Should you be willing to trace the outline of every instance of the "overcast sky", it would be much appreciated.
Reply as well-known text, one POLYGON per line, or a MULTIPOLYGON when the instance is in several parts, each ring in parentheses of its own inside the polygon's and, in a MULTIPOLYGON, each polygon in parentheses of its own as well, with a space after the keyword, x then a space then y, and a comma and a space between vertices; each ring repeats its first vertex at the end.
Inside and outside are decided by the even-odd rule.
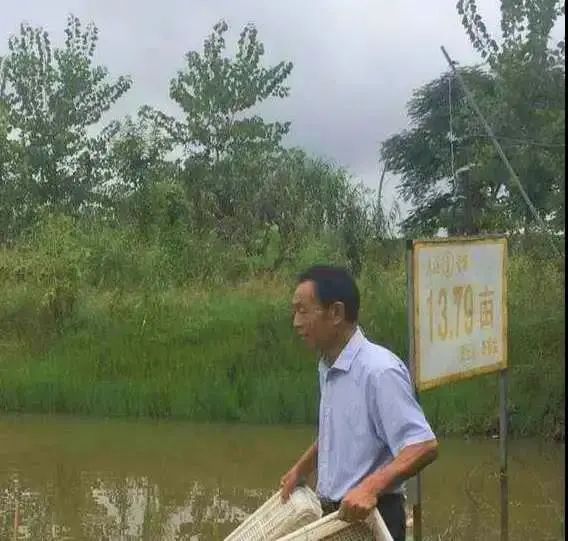
MULTIPOLYGON (((405 106, 414 89, 441 74, 447 67, 439 48, 442 43, 460 64, 472 64, 480 60, 467 39, 455 7, 455 0, 76 0, 3 0, 0 21, 0 56, 6 51, 8 36, 17 32, 21 21, 48 29, 53 42, 62 42, 67 13, 74 13, 84 22, 96 22, 100 32, 97 60, 108 67, 113 75, 130 74, 134 81, 133 87, 115 106, 113 115, 135 114, 140 105, 149 104, 174 113, 178 110, 168 97, 168 82, 183 65, 185 51, 201 49, 204 39, 218 20, 224 17, 231 29, 228 38, 229 52, 243 26, 249 22, 254 22, 265 45, 267 62, 292 61, 295 67, 289 80, 291 93, 289 98, 272 101, 261 109, 264 117, 292 121, 291 132, 286 142, 345 166, 355 176, 371 187, 377 186, 378 148, 381 141, 407 126, 405 106)), ((498 26, 499 4, 498 0, 479 0, 479 5, 491 30, 498 26)), ((387 204, 392 203, 397 178, 389 178, 386 186, 387 204)))

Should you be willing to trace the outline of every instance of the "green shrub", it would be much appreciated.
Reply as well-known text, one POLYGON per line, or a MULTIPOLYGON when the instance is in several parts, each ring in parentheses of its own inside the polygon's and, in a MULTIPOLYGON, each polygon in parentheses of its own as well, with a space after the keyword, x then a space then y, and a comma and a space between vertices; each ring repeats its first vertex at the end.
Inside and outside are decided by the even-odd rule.
MULTIPOLYGON (((257 423, 314 423, 316 414, 316 359, 298 342, 292 330, 289 303, 297 273, 312 264, 325 262, 346 263, 340 242, 330 237, 306 238, 275 273, 257 259, 215 237, 195 237, 176 227, 144 241, 133 232, 100 226, 88 231, 67 219, 51 218, 15 249, 0 251, 0 408, 9 411, 64 412, 100 415, 165 416, 204 421, 235 421, 257 423)), ((509 334, 511 427, 514 434, 564 437, 564 273, 558 261, 516 252, 509 260, 509 334)), ((370 338, 406 358, 408 346, 404 243, 370 244, 359 280, 362 299, 362 327, 370 338)), ((421 398, 429 418, 439 433, 491 434, 498 428, 497 376, 490 375, 423 393, 421 398)))

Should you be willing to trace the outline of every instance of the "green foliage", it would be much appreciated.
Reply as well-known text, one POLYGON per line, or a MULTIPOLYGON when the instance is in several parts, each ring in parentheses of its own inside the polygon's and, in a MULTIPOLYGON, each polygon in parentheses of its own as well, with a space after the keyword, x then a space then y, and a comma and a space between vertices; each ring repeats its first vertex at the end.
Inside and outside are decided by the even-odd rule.
POLYGON ((73 220, 63 216, 51 216, 47 215, 28 235, 27 241, 19 250, 18 264, 15 270, 17 277, 30 285, 32 289, 41 292, 41 300, 38 307, 40 316, 44 313, 57 331, 62 331, 62 325, 72 316, 82 278, 82 274, 86 253, 76 232, 73 220))
POLYGON ((503 56, 511 55, 518 56, 524 56, 529 62, 545 60, 557 65, 563 64, 565 52, 564 40, 560 41, 553 50, 549 50, 549 36, 557 20, 565 15, 565 2, 561 0, 541 0, 537 2, 523 0, 501 1, 501 39, 491 36, 480 12, 477 5, 477 0, 457 0, 457 10, 462 19, 462 23, 474 48, 480 53, 482 57, 487 59, 493 68, 497 68, 503 56))
MULTIPOLYGON (((24 24, 0 63, 0 409, 122 415, 178 416, 195 420, 237 420, 249 422, 313 422, 316 412, 314 367, 293 336, 287 307, 295 275, 310 265, 327 261, 347 266, 359 277, 363 300, 363 326, 369 335, 404 356, 406 344, 404 245, 392 238, 397 207, 388 215, 382 205, 382 181, 377 195, 363 188, 343 168, 281 145, 289 123, 266 123, 253 108, 267 99, 287 97, 291 63, 263 66, 264 47, 252 25, 244 27, 233 57, 225 57, 227 24, 217 23, 200 52, 188 52, 186 66, 171 83, 170 96, 184 111, 181 121, 144 106, 136 116, 100 129, 100 118, 131 85, 126 77, 110 83, 106 68, 93 65, 98 30, 69 18, 64 48, 53 48, 46 33, 24 24)), ((444 226, 452 233, 518 229, 531 224, 515 193, 504 183, 504 172, 457 85, 453 85, 454 157, 459 174, 453 175, 448 137, 448 85, 454 82, 446 75, 416 91, 409 107, 413 128, 384 142, 382 152, 388 170, 402 175, 401 194, 417 208, 404 223, 406 232, 431 233, 444 226)), ((554 217, 557 229, 563 224, 564 156, 553 144, 533 144, 532 137, 553 142, 564 133, 563 89, 564 71, 549 54, 544 62, 524 61, 516 31, 508 27, 504 45, 492 52, 491 71, 464 68, 463 73, 498 130, 513 147, 508 149, 536 204, 554 217)), ((562 317, 563 264, 548 261, 540 240, 528 231, 513 245, 511 355, 514 364, 511 402, 515 433, 563 436, 563 375, 562 317)), ((424 403, 441 432, 489 432, 494 422, 494 398, 479 381, 426 394, 424 403)), ((534 36, 549 26, 545 16, 541 31, 525 6, 534 36)), ((484 31, 473 13, 476 32, 484 31)))
POLYGON ((161 113, 156 115, 174 142, 203 158, 210 164, 237 153, 261 153, 273 151, 277 148, 283 135, 287 133, 289 124, 266 123, 258 116, 243 116, 253 107, 271 97, 285 98, 290 90, 283 84, 293 68, 290 62, 281 62, 271 68, 265 68, 261 63, 265 47, 258 41, 256 28, 251 24, 245 26, 239 37, 235 58, 231 59, 223 56, 226 46, 224 35, 229 27, 223 20, 214 26, 213 31, 205 41, 202 54, 192 50, 186 54, 187 65, 170 84, 170 96, 185 112, 185 122, 180 122, 161 113))
POLYGON ((227 23, 220 21, 205 41, 202 52, 191 51, 186 56, 186 66, 170 84, 170 96, 182 109, 186 118, 181 122, 158 111, 143 107, 141 114, 163 129, 168 141, 183 152, 185 159, 181 169, 181 180, 184 186, 191 211, 193 228, 203 232, 214 229, 217 233, 233 242, 243 242, 247 251, 254 250, 258 228, 264 229, 265 224, 260 221, 255 199, 264 186, 265 173, 272 170, 281 151, 280 142, 289 129, 289 123, 268 123, 251 112, 252 108, 272 97, 283 98, 289 94, 285 82, 292 69, 291 63, 281 62, 269 68, 263 66, 264 45, 258 40, 257 31, 253 25, 245 25, 237 44, 237 50, 233 58, 223 56, 226 46, 224 35, 228 29, 227 23))
POLYGON ((17 203, 8 217, 4 208, 3 222, 9 221, 7 227, 17 229, 31 224, 40 209, 45 208, 75 214, 99 199, 99 189, 105 180, 98 165, 104 154, 109 134, 107 130, 92 136, 89 128, 96 125, 107 110, 129 89, 131 82, 127 77, 120 77, 114 82, 108 82, 108 71, 105 67, 92 65, 99 33, 94 25, 89 25, 84 29, 76 17, 70 16, 65 31, 66 38, 63 48, 52 47, 48 33, 41 29, 22 23, 19 35, 9 38, 7 55, 0 59, 0 108, 4 119, 0 124, 0 145, 6 146, 6 137, 10 138, 11 151, 4 155, 1 187, 14 195, 12 201, 17 203))
MULTIPOLYGON (((497 217, 503 214, 503 208, 509 192, 504 193, 506 173, 497 156, 491 153, 481 156, 487 148, 487 142, 479 136, 481 132, 477 122, 462 90, 452 76, 446 74, 415 91, 408 105, 408 111, 413 127, 384 141, 381 147, 381 154, 389 171, 401 175, 399 191, 404 200, 412 204, 415 208, 403 224, 403 229, 410 234, 421 235, 433 235, 441 228, 446 228, 450 234, 470 234, 495 230, 497 217), (453 120, 453 150, 450 144, 449 127, 450 112, 453 120), (452 94, 452 104, 449 99, 450 87, 452 94)), ((472 92, 493 100, 496 93, 496 83, 491 75, 479 69, 462 69, 462 75, 472 92)))
MULTIPOLYGON (((541 2, 501 2, 501 39, 490 35, 474 0, 460 0, 457 5, 463 24, 474 47, 488 63, 489 68, 462 68, 462 74, 484 115, 488 120, 534 205, 555 231, 564 230, 565 156, 564 136, 565 130, 565 94, 564 41, 550 48, 551 29, 564 11, 564 3, 553 0, 541 2)), ((429 235, 444 227, 452 234, 528 230, 534 228, 534 219, 517 188, 508 182, 509 177, 481 123, 465 99, 459 82, 451 75, 446 74, 416 91, 408 106, 412 128, 385 141, 380 150, 389 170, 402 176, 400 194, 415 207, 402 227, 410 234, 429 235)))
MULTIPOLYGON (((263 64, 264 48, 253 25, 244 27, 233 56, 225 56, 227 23, 219 22, 205 41, 202 52, 188 52, 185 66, 171 82, 170 96, 184 111, 181 121, 144 105, 136 117, 113 122, 93 137, 102 114, 127 90, 131 82, 124 77, 109 83, 106 68, 92 65, 98 30, 92 24, 83 29, 77 18, 69 17, 64 48, 52 48, 46 33, 23 24, 20 39, 12 38, 2 64, 0 104, 0 243, 11 244, 47 212, 82 218, 82 224, 108 224, 123 230, 129 243, 154 247, 142 250, 146 258, 139 265, 161 280, 151 268, 163 261, 165 281, 175 274, 177 281, 203 276, 213 267, 207 258, 220 257, 219 265, 229 265, 236 279, 248 268, 257 273, 278 269, 294 260, 306 241, 336 235, 339 248, 356 274, 361 270, 363 249, 368 238, 385 235, 387 218, 379 204, 340 167, 308 156, 301 149, 285 149, 280 145, 290 123, 266 122, 255 113, 255 107, 271 98, 284 98, 290 91, 285 84, 293 65, 284 61, 268 67, 263 64), (184 268, 169 263, 175 250, 186 255, 184 268)), ((115 264, 133 267, 116 254, 115 264)), ((133 281, 138 284, 140 272, 132 268, 133 281)))
POLYGON ((120 124, 111 140, 106 162, 109 174, 113 181, 107 191, 121 223, 135 226, 143 237, 149 238, 154 228, 162 229, 180 223, 189 223, 188 208, 183 190, 179 182, 179 173, 177 165, 167 160, 166 156, 172 149, 172 145, 163 135, 158 126, 140 114, 136 122, 128 117, 120 124))
MULTIPOLYGON (((296 273, 315 263, 325 261, 346 263, 335 238, 306 241, 294 260, 279 272, 252 277, 252 264, 245 255, 222 256, 222 245, 191 243, 198 256, 192 264, 188 248, 180 248, 183 237, 149 245, 133 232, 101 228, 90 233, 66 220, 52 219, 39 237, 30 236, 29 247, 0 251, 0 409, 7 411, 62 412, 112 416, 177 417, 199 421, 231 421, 273 423, 314 423, 316 412, 315 360, 292 333, 289 306, 296 273), (46 286, 72 281, 76 301, 57 332, 50 317, 42 317, 46 286), (49 245, 31 265, 28 254, 45 243, 49 245), (39 268, 46 267, 47 282, 39 268)), ((564 416, 563 271, 557 262, 526 251, 512 256, 509 271, 510 353, 511 376, 510 393, 511 426, 514 434, 563 437, 564 416)), ((359 283, 362 297, 362 327, 369 337, 405 357, 407 350, 404 244, 393 245, 376 243, 366 251, 359 283)), ((497 426, 497 391, 494 377, 486 377, 424 393, 423 400, 428 415, 439 433, 493 434, 497 426)))

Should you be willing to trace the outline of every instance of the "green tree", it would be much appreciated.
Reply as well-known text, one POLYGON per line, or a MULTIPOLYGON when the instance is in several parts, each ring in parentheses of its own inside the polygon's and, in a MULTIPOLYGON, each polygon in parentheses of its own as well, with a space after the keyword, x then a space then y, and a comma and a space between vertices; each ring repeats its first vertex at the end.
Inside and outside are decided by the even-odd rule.
POLYGON ((164 137, 162 132, 156 124, 142 114, 135 120, 128 117, 121 122, 110 142, 106 163, 111 181, 109 185, 110 195, 119 219, 123 222, 134 224, 141 235, 145 238, 149 237, 154 226, 169 227, 188 219, 184 195, 179 182, 179 168, 177 162, 167 159, 172 147, 171 141, 164 137))
POLYGON ((281 251, 276 261, 277 264, 289 258, 300 249, 305 239, 323 235, 334 235, 343 245, 352 267, 356 272, 360 271, 362 254, 370 227, 367 195, 362 186, 354 182, 346 171, 323 160, 310 157, 300 149, 290 149, 282 152, 265 172, 265 180, 255 199, 255 210, 259 223, 266 232, 265 238, 269 238, 271 226, 276 226, 281 239, 281 251))
POLYGON ((16 141, 20 149, 17 158, 13 156, 12 170, 24 171, 29 178, 25 185, 25 191, 17 194, 24 208, 20 212, 31 214, 41 208, 75 214, 97 200, 99 190, 104 181, 97 163, 104 158, 110 134, 108 130, 93 134, 103 114, 129 89, 131 82, 128 77, 120 77, 115 81, 109 81, 108 69, 93 62, 98 37, 97 27, 91 24, 83 28, 78 18, 69 15, 65 32, 66 39, 63 47, 53 47, 47 32, 22 23, 19 35, 9 38, 8 52, 0 61, 0 101, 7 117, 10 139, 16 141))
POLYGON ((474 48, 497 70, 503 65, 503 60, 509 57, 514 57, 522 63, 530 63, 534 62, 561 66, 564 62, 565 56, 565 40, 560 40, 552 50, 549 45, 552 31, 559 18, 564 17, 565 13, 565 2, 561 0, 502 0, 501 5, 501 36, 492 36, 489 32, 477 4, 477 0, 458 0, 456 5, 461 21, 474 48))
MULTIPOLYGON (((558 230, 564 229, 565 155, 564 139, 565 125, 565 39, 555 43, 552 38, 554 28, 565 14, 565 2, 561 0, 517 0, 501 2, 501 36, 490 35, 475 0, 459 0, 456 5, 464 27, 474 47, 489 64, 498 84, 498 104, 485 104, 487 112, 496 123, 496 132, 510 143, 508 152, 529 196, 542 215, 551 219, 551 226, 558 230)), ((517 190, 511 189, 509 195, 509 211, 519 225, 530 229, 534 220, 517 190)))
MULTIPOLYGON (((498 227, 497 218, 503 211, 503 192, 505 172, 497 156, 490 154, 482 155, 488 142, 479 136, 479 127, 462 91, 455 83, 451 75, 446 74, 415 91, 408 105, 408 114, 411 120, 412 127, 384 141, 381 146, 381 155, 387 169, 401 177, 398 190, 404 200, 412 204, 413 209, 402 225, 404 232, 412 234, 434 234, 441 228, 446 228, 450 234, 471 234, 498 227), (450 117, 453 121, 450 134, 450 117)), ((462 75, 471 89, 488 100, 496 95, 495 81, 490 74, 478 69, 462 69, 462 75)))
MULTIPOLYGON (((502 35, 498 42, 488 32, 474 0, 458 1, 463 23, 473 45, 487 61, 488 67, 462 68, 462 74, 484 114, 491 124, 534 205, 558 230, 564 227, 563 197, 565 177, 564 173, 565 81, 563 42, 549 49, 550 32, 563 9, 558 2, 502 2, 502 35)), ((509 184, 508 175, 482 125, 464 97, 462 88, 452 75, 446 74, 415 92, 407 108, 414 127, 388 139, 381 145, 381 153, 390 171, 401 175, 400 194, 415 207, 403 224, 404 230, 418 234, 433 234, 442 226, 452 233, 477 233, 484 231, 532 229, 534 219, 516 187, 509 184)))
POLYGON ((281 140, 289 129, 289 123, 274 122, 268 123, 255 113, 253 108, 271 97, 284 98, 290 90, 284 83, 292 69, 292 63, 282 62, 270 67, 263 66, 264 45, 258 40, 256 28, 252 25, 245 26, 238 41, 236 54, 231 58, 225 56, 227 24, 223 20, 215 25, 213 31, 205 40, 202 52, 190 51, 186 56, 186 65, 170 83, 170 96, 182 109, 185 118, 181 120, 147 108, 142 112, 146 117, 151 118, 163 129, 175 147, 181 150, 184 158, 182 166, 184 184, 197 229, 204 232, 216 227, 225 237, 249 239, 255 224, 254 199, 261 187, 268 162, 279 153, 281 140))
POLYGON ((181 122, 162 113, 154 114, 175 143, 181 145, 190 157, 199 156, 213 164, 228 156, 244 152, 268 152, 277 149, 283 136, 288 132, 289 123, 266 123, 259 115, 250 114, 252 108, 271 97, 283 98, 288 95, 289 88, 284 84, 292 69, 292 63, 282 62, 268 68, 263 66, 264 45, 258 40, 256 28, 252 24, 246 25, 241 33, 234 58, 223 56, 226 47, 225 34, 228 29, 227 22, 219 21, 205 41, 202 53, 191 51, 186 54, 186 65, 170 83, 170 97, 182 108, 185 118, 181 122))
POLYGON ((15 191, 16 193, 16 183, 11 165, 14 158, 14 146, 12 141, 8 137, 10 131, 5 105, 0 102, 0 244, 6 241, 11 232, 12 217, 10 209, 16 204, 15 191))
POLYGON ((369 230, 371 237, 375 241, 382 241, 386 239, 393 239, 397 234, 397 227, 401 219, 401 212, 399 203, 395 200, 389 209, 385 206, 383 198, 384 183, 387 171, 387 166, 383 164, 382 170, 380 175, 378 191, 371 200, 369 208, 369 230))

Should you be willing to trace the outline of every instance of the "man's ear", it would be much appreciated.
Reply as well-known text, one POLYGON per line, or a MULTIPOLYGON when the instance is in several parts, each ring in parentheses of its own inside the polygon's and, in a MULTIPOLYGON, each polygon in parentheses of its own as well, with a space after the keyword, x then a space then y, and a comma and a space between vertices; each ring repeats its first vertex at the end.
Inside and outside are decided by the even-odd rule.
POLYGON ((337 301, 332 304, 331 309, 331 313, 333 322, 337 325, 345 321, 345 306, 343 302, 337 301))

